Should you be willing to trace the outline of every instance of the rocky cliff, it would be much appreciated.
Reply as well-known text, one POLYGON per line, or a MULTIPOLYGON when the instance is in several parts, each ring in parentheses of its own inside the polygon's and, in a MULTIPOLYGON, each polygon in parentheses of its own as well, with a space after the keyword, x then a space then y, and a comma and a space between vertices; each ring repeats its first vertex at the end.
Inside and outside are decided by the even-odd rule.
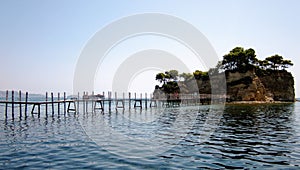
POLYGON ((267 100, 266 91, 264 84, 263 84, 258 76, 252 72, 249 71, 245 73, 233 72, 227 72, 226 76, 227 86, 227 93, 233 101, 263 101, 267 100))
MULTIPOLYGON (((279 70, 277 71, 264 71, 254 72, 256 71, 238 72, 226 71, 225 76, 226 74, 227 94, 232 101, 264 101, 268 102, 277 101, 286 101, 291 102, 295 101, 294 79, 291 73, 284 70, 279 70)), ((211 91, 211 80, 203 80, 199 79, 201 80, 197 80, 197 83, 200 94, 209 94, 211 91)))
POLYGON ((262 83, 263 83, 266 90, 266 96, 276 101, 295 101, 295 95, 294 82, 294 78, 291 73, 288 72, 284 70, 280 70, 282 71, 279 71, 272 73, 263 74, 259 75, 259 77, 262 83))
POLYGON ((284 70, 280 70, 278 71, 265 71, 256 73, 255 71, 248 71, 244 73, 236 72, 226 72, 227 90, 227 94, 230 95, 230 98, 235 101, 265 101, 269 102, 274 101, 295 101, 294 83, 294 79, 291 73, 284 70))

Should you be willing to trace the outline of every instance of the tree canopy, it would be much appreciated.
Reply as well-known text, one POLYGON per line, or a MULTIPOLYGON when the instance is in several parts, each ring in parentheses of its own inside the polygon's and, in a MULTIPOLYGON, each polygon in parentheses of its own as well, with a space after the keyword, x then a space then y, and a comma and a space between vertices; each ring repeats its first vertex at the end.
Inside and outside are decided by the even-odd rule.
POLYGON ((258 69, 267 70, 265 69, 278 70, 282 69, 284 70, 289 67, 294 65, 293 64, 290 60, 284 60, 282 56, 276 54, 272 56, 265 58, 265 60, 258 60, 256 57, 255 50, 251 48, 244 50, 244 48, 242 47, 236 47, 233 49, 227 54, 223 56, 223 60, 221 62, 221 67, 219 62, 216 68, 211 69, 209 72, 211 72, 222 69, 226 71, 226 70, 233 71, 239 71, 243 72, 247 71, 251 69, 258 69))
POLYGON ((156 80, 160 82, 161 83, 167 84, 165 83, 172 81, 177 81, 179 76, 179 74, 177 70, 169 70, 171 71, 167 71, 164 73, 157 73, 156 76, 156 80))
POLYGON ((204 79, 208 80, 206 79, 210 79, 209 78, 208 72, 204 72, 197 70, 194 72, 193 71, 194 78, 197 80, 204 79))
POLYGON ((284 69, 289 68, 287 67, 293 66, 293 62, 292 64, 291 60, 284 60, 283 57, 277 54, 274 55, 269 57, 268 57, 263 61, 261 61, 265 64, 263 66, 268 68, 269 67, 273 70, 277 70, 281 68, 284 69))
POLYGON ((222 65, 224 70, 229 70, 236 71, 234 70, 242 71, 246 71, 255 67, 255 63, 256 64, 258 60, 256 57, 255 51, 251 48, 244 50, 244 48, 242 47, 235 47, 235 48, 231 50, 228 54, 224 55, 223 58, 222 65))
POLYGON ((163 73, 159 73, 157 74, 156 75, 156 80, 160 82, 160 83, 164 82, 165 84, 166 79, 165 78, 165 74, 163 73))

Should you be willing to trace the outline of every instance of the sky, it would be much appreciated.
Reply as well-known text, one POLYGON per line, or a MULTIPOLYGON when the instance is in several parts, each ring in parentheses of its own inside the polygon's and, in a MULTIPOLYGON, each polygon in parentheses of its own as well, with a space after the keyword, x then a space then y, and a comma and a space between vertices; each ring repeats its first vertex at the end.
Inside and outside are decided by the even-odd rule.
MULTIPOLYGON (((81 53, 87 43, 93 35, 107 25, 123 17, 143 13, 159 13, 171 15, 180 18, 193 25, 204 34, 215 50, 220 59, 233 48, 238 46, 255 49, 258 58, 262 59, 275 54, 280 54, 286 59, 293 60, 294 66, 289 69, 295 78, 296 97, 300 97, 300 67, 297 66, 300 62, 300 9, 299 11, 300 1, 294 0, 247 0, 243 1, 233 0, 222 1, 218 0, 203 1, 199 0, 178 1, 174 0, 157 0, 141 1, 137 0, 125 1, 112 0, 108 1, 54 0, 28 0, 24 1, 14 0, 1 0, 0 5, 0 56, 1 60, 0 73, 1 80, 0 90, 18 90, 27 91, 31 93, 60 92, 73 93, 73 81, 76 64, 81 53)), ((158 47, 148 44, 140 45, 140 39, 136 38, 123 43, 113 49, 104 62, 104 66, 100 67, 95 78, 95 91, 111 91, 111 79, 114 75, 114 70, 121 64, 118 55, 123 50, 123 57, 127 57, 135 51, 137 46, 141 48, 153 48, 158 47)), ((130 90, 143 91, 149 91, 155 84, 155 71, 146 71, 138 75, 131 81, 130 90)), ((160 42, 159 48, 169 49, 168 44, 177 44, 169 39, 147 36, 142 41, 151 42, 160 42)), ((191 70, 198 69, 197 65, 192 65, 191 70)), ((187 54, 184 48, 182 54, 187 54)), ((199 69, 203 68, 200 63, 199 69)))

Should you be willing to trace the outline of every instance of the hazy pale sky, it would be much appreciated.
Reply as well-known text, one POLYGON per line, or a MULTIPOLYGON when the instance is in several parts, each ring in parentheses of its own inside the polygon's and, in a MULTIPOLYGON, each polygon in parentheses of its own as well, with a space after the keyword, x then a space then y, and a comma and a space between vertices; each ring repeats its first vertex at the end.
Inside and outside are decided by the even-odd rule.
MULTIPOLYGON (((0 75, 1 79, 0 90, 22 90, 37 93, 65 91, 72 93, 74 72, 77 60, 86 43, 99 30, 110 23, 123 17, 141 13, 161 13, 176 16, 192 24, 200 30, 207 38, 215 49, 220 59, 233 48, 237 46, 255 49, 259 60, 277 53, 294 62, 294 66, 289 69, 294 75, 296 83, 296 97, 300 95, 300 74, 300 57, 300 1, 294 0, 249 0, 241 1, 235 0, 186 1, 164 0, 138 1, 140 0, 122 1, 110 0, 105 1, 57 0, 28 0, 24 1, 14 0, 1 0, 0 5, 0 54, 1 60, 0 75)), ((99 91, 109 90, 110 72, 103 73, 98 69, 98 76, 94 79, 99 91)), ((148 77, 152 75, 148 72, 134 80, 133 83, 138 81, 142 77, 148 77)), ((151 87, 154 81, 155 75, 146 84, 151 87)), ((107 67, 113 66, 113 62, 107 61, 107 67)), ((128 43, 134 45, 135 39, 128 43)), ((131 88, 138 88, 133 84, 131 88)))

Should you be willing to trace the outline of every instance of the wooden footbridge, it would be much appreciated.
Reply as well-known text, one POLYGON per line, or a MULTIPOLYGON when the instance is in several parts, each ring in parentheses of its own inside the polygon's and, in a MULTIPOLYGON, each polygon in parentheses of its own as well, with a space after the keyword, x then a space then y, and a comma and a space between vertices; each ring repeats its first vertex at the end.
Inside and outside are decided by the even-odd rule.
MULTIPOLYGON (((83 113, 90 112, 94 112, 98 110, 102 112, 106 110, 119 109, 125 109, 126 106, 129 109, 134 109, 139 108, 139 109, 155 107, 174 107, 184 105, 190 105, 209 104, 211 101, 211 95, 198 95, 188 94, 180 95, 176 97, 168 96, 158 96, 154 97, 151 93, 148 97, 147 93, 142 94, 138 97, 136 93, 132 96, 131 92, 126 95, 122 92, 122 97, 119 97, 116 92, 112 97, 112 92, 108 92, 105 98, 105 93, 96 95, 92 92, 91 96, 87 92, 83 92, 81 97, 79 92, 75 97, 74 95, 67 97, 65 91, 61 97, 59 92, 55 98, 52 92, 49 97, 47 91, 44 99, 40 97, 38 100, 28 100, 29 98, 28 92, 25 93, 25 97, 22 98, 22 92, 6 91, 6 95, 5 100, 0 100, 0 104, 4 105, 4 114, 6 119, 11 112, 11 117, 14 118, 16 113, 15 110, 18 110, 20 118, 28 116, 28 110, 31 106, 30 114, 37 114, 40 118, 41 113, 44 112, 47 117, 50 113, 53 117, 55 114, 64 114, 72 112, 79 113, 81 109, 83 113), (41 107, 43 107, 43 111, 41 111, 41 107), (106 109, 104 108, 109 107, 106 109)), ((219 96, 216 98, 220 101, 228 100, 228 96, 219 96)))

